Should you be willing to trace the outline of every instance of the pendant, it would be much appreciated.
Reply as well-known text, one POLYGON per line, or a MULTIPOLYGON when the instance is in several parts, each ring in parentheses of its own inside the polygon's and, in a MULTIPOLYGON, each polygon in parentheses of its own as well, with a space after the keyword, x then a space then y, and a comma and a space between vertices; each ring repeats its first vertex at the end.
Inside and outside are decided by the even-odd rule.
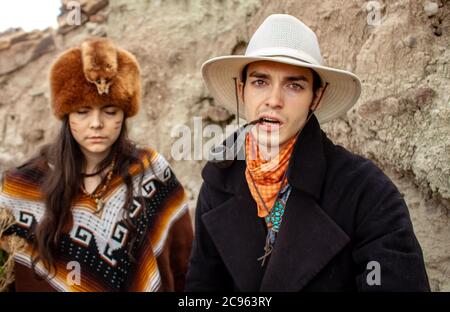
POLYGON ((96 199, 95 201, 97 205, 97 208, 95 212, 96 213, 100 212, 103 208, 104 204, 102 199, 96 199))
POLYGON ((267 258, 270 256, 273 249, 273 245, 275 238, 275 233, 270 229, 269 228, 268 233, 266 238, 266 242, 264 248, 264 255, 260 257, 256 260, 261 261, 262 261, 261 266, 263 267, 267 258))

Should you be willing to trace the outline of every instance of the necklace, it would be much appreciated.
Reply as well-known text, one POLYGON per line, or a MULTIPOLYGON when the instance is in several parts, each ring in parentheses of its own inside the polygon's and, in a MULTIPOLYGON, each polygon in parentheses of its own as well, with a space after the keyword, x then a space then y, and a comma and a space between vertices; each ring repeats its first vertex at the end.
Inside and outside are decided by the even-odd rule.
POLYGON ((262 261, 260 266, 264 266, 266 260, 271 253, 273 249, 277 232, 278 232, 281 224, 285 209, 286 202, 290 192, 290 188, 289 185, 284 186, 287 176, 287 169, 283 176, 281 185, 279 189, 277 194, 276 199, 271 209, 269 210, 262 197, 257 187, 253 177, 249 171, 249 173, 251 180, 260 199, 264 207, 264 208, 269 214, 265 217, 265 221, 268 229, 264 249, 264 255, 258 258, 257 261, 262 261), (279 196, 283 193, 284 200, 279 196))
POLYGON ((92 177, 98 175, 103 171, 104 171, 105 168, 102 168, 96 172, 88 174, 84 173, 82 173, 82 176, 85 177, 92 177))
POLYGON ((91 199, 95 201, 96 205, 95 215, 99 213, 103 210, 104 206, 103 197, 106 192, 107 189, 112 178, 113 172, 115 165, 115 158, 111 163, 110 167, 106 175, 94 191, 95 192, 89 193, 87 192, 84 186, 84 182, 81 187, 81 188, 84 194, 91 199))
MULTIPOLYGON (((264 266, 266 260, 273 250, 275 241, 276 235, 279 230, 285 210, 287 199, 290 193, 291 188, 288 183, 285 187, 284 184, 287 177, 287 173, 288 169, 286 169, 285 173, 284 173, 280 187, 277 193, 276 199, 273 205, 271 210, 269 210, 260 192, 257 187, 253 177, 249 170, 249 175, 251 179, 253 185, 259 198, 268 214, 265 218, 265 221, 268 228, 264 250, 264 255, 258 258, 257 261, 262 261, 261 266, 264 266), (283 193, 282 198, 279 196, 283 193)), ((303 129, 310 119, 315 111, 310 108, 308 115, 304 124, 299 130, 296 135, 296 141, 297 141, 303 129)), ((321 94, 318 102, 319 104, 325 91, 328 85, 326 82, 324 89, 321 94)), ((291 162, 292 158, 288 161, 291 162)))

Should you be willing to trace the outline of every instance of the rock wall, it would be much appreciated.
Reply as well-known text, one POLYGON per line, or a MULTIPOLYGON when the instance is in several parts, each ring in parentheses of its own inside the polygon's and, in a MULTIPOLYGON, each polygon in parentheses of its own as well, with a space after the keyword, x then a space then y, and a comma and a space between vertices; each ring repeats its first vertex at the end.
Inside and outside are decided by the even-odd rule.
POLYGON ((242 54, 251 35, 259 24, 271 13, 289 13, 301 19, 317 33, 326 64, 355 72, 363 81, 363 92, 360 100, 345 116, 324 126, 324 130, 337 143, 376 162, 391 178, 404 196, 409 208, 416 233, 423 249, 431 286, 434 291, 450 291, 450 224, 450 109, 449 82, 450 2, 446 0, 432 2, 417 0, 374 1, 348 0, 305 1, 231 0, 154 0, 142 1, 110 0, 82 0, 81 26, 70 26, 66 20, 71 11, 64 8, 67 1, 62 1, 63 9, 59 19, 60 29, 29 33, 13 30, 0 35, 0 170, 20 163, 56 134, 59 125, 51 116, 47 76, 50 63, 62 51, 77 44, 89 35, 108 36, 136 55, 142 67, 143 89, 143 105, 139 115, 130 120, 130 136, 141 144, 153 146, 168 159, 190 195, 190 203, 193 209, 201 182, 200 171, 205 162, 200 160, 176 161, 171 155, 172 144, 178 139, 170 134, 176 126, 182 124, 194 129, 194 117, 199 117, 203 124, 217 124, 222 127, 235 123, 234 116, 218 107, 201 81, 200 65, 210 57, 228 54, 242 54))

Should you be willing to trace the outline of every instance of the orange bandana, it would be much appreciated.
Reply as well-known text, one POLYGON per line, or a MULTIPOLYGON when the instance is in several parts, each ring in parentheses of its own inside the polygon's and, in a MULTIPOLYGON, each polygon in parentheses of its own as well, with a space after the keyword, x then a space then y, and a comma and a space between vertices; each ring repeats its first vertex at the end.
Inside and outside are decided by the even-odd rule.
MULTIPOLYGON (((270 213, 265 208, 252 181, 252 177, 267 208, 271 210, 279 190, 282 186, 281 183, 288 166, 290 157, 292 153, 296 137, 296 136, 289 140, 285 146, 280 150, 278 156, 268 160, 265 160, 253 135, 249 133, 246 138, 246 146, 245 150, 247 163, 247 167, 245 172, 246 180, 253 198, 257 202, 258 214, 259 217, 265 217, 270 213)), ((286 179, 283 187, 287 184, 286 179)))

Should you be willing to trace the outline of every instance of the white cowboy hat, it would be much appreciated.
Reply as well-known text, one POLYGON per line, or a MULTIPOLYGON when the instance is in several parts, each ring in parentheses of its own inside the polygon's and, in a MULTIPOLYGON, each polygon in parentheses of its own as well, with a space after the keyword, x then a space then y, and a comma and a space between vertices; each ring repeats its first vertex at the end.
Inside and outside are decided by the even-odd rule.
MULTIPOLYGON (((320 123, 325 123, 343 114, 355 104, 361 92, 361 84, 359 78, 351 72, 323 66, 319 45, 315 33, 307 26, 295 17, 284 14, 275 14, 269 16, 256 31, 249 42, 245 55, 236 55, 216 57, 205 62, 202 66, 202 75, 209 90, 217 102, 232 112, 236 112, 237 105, 235 79, 240 79, 241 72, 247 64, 257 61, 270 61, 294 65, 313 69, 321 77, 323 84, 328 83, 320 108, 315 113, 320 123)), ((242 106, 240 103, 239 114, 244 119, 242 106)))

